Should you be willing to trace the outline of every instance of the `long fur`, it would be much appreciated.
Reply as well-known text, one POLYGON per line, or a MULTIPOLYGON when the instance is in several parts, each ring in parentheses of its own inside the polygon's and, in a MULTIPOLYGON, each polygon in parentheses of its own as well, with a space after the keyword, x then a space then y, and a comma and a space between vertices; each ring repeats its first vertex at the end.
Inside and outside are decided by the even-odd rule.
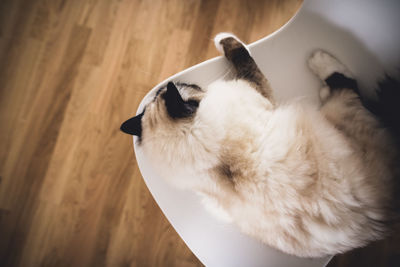
MULTIPOLYGON (((304 257, 316 257, 344 252, 384 237, 388 227, 386 223, 391 217, 394 178, 398 172, 398 156, 391 134, 372 113, 364 107, 353 88, 335 88, 330 81, 320 90, 322 105, 320 110, 294 103, 282 105, 275 104, 268 83, 241 42, 231 35, 216 36, 217 46, 234 66, 237 73, 236 79, 228 81, 219 80, 202 89, 184 84, 175 84, 185 102, 194 101, 199 104, 193 115, 182 118, 175 118, 169 114, 163 95, 167 93, 168 88, 162 88, 147 105, 141 120, 141 148, 152 160, 159 173, 176 186, 193 190, 203 197, 208 208, 225 220, 235 222, 243 232, 285 252, 304 257)), ((323 82, 336 72, 353 83, 352 75, 337 59, 320 50, 310 58, 309 66, 323 82)))

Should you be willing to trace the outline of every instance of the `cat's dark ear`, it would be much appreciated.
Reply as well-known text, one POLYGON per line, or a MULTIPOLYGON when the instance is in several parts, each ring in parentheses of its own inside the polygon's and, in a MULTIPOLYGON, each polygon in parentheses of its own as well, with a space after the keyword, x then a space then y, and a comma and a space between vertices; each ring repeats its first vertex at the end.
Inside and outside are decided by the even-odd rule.
POLYGON ((120 128, 120 130, 124 132, 125 133, 132 135, 137 135, 135 136, 141 137, 142 133, 142 118, 144 114, 144 110, 142 113, 134 117, 129 119, 122 124, 120 128))
POLYGON ((167 90, 163 96, 166 106, 168 114, 173 118, 183 118, 188 117, 195 113, 196 110, 199 104, 198 102, 194 100, 184 101, 175 85, 171 82, 169 82, 167 86, 167 90))

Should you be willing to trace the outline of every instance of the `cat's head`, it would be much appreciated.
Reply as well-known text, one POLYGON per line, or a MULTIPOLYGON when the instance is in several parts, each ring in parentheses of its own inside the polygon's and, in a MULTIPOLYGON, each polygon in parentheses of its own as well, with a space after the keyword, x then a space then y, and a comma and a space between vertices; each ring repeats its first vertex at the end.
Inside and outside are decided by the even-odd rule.
POLYGON ((169 82, 166 86, 159 88, 150 98, 151 100, 145 106, 142 112, 134 117, 124 122, 121 126, 121 130, 126 133, 137 136, 139 140, 139 143, 149 138, 154 138, 154 135, 168 136, 169 135, 176 135, 185 128, 185 125, 189 124, 193 119, 199 106, 200 101, 204 93, 200 87, 196 85, 183 83, 177 83, 169 82))
POLYGON ((200 150, 197 143, 193 141, 193 131, 196 131, 196 123, 197 115, 200 102, 205 93, 199 86, 190 84, 169 82, 167 86, 162 87, 146 98, 145 103, 147 102, 142 112, 138 115, 124 122, 121 126, 121 130, 126 133, 137 136, 138 140, 137 144, 144 153, 152 160, 153 166, 161 176, 168 179, 172 183, 180 187, 190 187, 198 182, 193 179, 187 179, 185 175, 187 172, 186 168, 192 166, 196 156, 198 156, 200 150))

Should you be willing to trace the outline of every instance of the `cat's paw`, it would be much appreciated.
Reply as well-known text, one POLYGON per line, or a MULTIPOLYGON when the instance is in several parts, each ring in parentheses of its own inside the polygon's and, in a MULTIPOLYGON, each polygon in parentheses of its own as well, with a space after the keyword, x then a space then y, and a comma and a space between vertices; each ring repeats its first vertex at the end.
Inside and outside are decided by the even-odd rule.
POLYGON ((239 38, 234 35, 230 33, 227 33, 224 32, 217 34, 214 39, 214 43, 216 48, 221 54, 226 56, 226 49, 233 49, 239 47, 243 47, 250 53, 249 49, 246 46, 239 38), (227 38, 231 38, 233 39, 232 42, 225 42, 222 40, 229 39, 227 38))
POLYGON ((323 102, 325 102, 328 98, 330 96, 331 92, 330 88, 327 86, 325 86, 321 88, 319 92, 320 100, 323 102))
POLYGON ((330 54, 321 50, 317 50, 311 56, 308 61, 309 68, 322 80, 324 80, 334 73, 337 72, 343 74, 347 77, 352 78, 353 76, 347 68, 340 62, 330 54))

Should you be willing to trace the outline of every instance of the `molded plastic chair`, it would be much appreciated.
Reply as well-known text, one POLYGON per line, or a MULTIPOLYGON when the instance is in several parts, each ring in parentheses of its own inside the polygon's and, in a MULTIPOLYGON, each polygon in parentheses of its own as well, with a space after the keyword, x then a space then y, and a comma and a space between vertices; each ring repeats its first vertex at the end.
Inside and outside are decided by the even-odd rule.
MULTIPOLYGON (((400 1, 356 0, 351 1, 313 0, 305 0, 300 10, 287 24, 274 33, 248 46, 258 65, 270 82, 278 101, 285 101, 293 98, 308 97, 311 104, 319 104, 318 91, 321 86, 320 82, 307 67, 307 59, 314 50, 320 48, 333 54, 351 70, 366 93, 371 92, 378 78, 383 76, 384 72, 393 72, 400 62, 400 1)), ((153 171, 151 159, 144 156, 139 148, 135 143, 135 153, 142 176, 156 201, 172 225, 194 254, 207 266, 275 266, 308 266, 325 266, 331 258, 309 259, 300 258, 283 253, 267 246, 254 239, 243 234, 233 225, 220 222, 207 212, 201 204, 198 196, 190 191, 181 191, 168 184, 153 171)), ((169 80, 189 82, 206 86, 226 73, 229 66, 224 58, 218 57, 189 68, 169 78, 155 87, 166 84, 169 80)), ((143 109, 143 100, 138 111, 143 109)))

